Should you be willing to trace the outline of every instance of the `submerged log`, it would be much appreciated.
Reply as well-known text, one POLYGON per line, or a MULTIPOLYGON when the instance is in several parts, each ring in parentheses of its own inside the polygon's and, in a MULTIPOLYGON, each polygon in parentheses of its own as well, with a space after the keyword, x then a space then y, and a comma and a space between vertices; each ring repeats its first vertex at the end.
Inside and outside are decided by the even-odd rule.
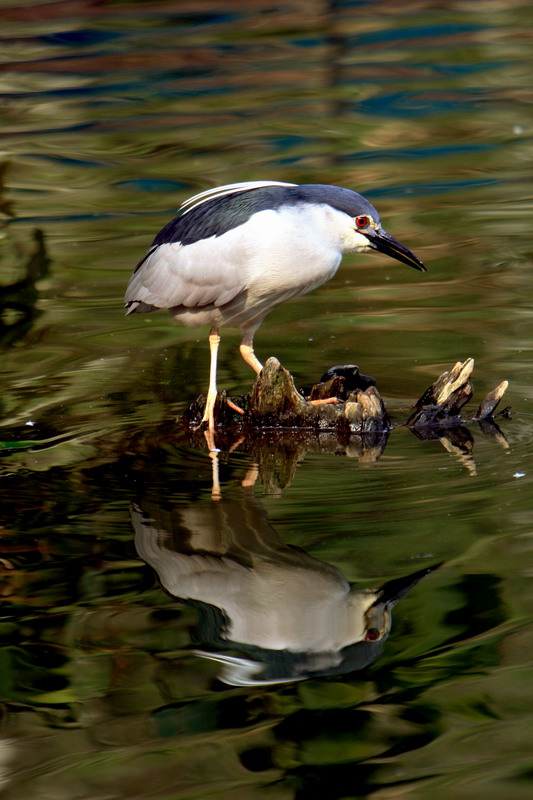
MULTIPOLYGON (((307 398, 297 390, 292 376, 276 358, 270 358, 257 378, 248 396, 231 398, 232 408, 226 401, 225 393, 219 393, 215 407, 215 420, 217 425, 242 429, 313 429, 319 431, 335 431, 339 434, 348 433, 370 433, 388 431, 392 427, 382 399, 370 376, 361 376, 361 383, 367 387, 363 390, 359 388, 346 392, 346 384, 351 385, 343 375, 334 375, 312 387, 307 398), (236 411, 235 406, 241 409, 242 413, 236 411)), ((185 422, 190 428, 198 424, 203 406, 203 398, 198 398, 186 415, 185 422)), ((350 364, 352 371, 358 369, 350 364)))
POLYGON ((329 368, 321 378, 319 382, 306 390, 306 388, 299 390, 307 399, 311 401, 335 396, 342 400, 346 400, 348 394, 356 390, 364 391, 371 386, 376 386, 376 380, 374 377, 362 374, 359 370, 359 366, 352 364, 338 365, 329 368))
POLYGON ((489 420, 493 418, 495 410, 508 387, 508 381, 502 381, 495 389, 488 393, 482 401, 474 417, 477 420, 489 420))
POLYGON ((463 363, 457 362, 451 370, 442 374, 424 393, 417 402, 415 406, 415 411, 409 418, 405 424, 412 428, 438 424, 456 425, 461 423, 460 411, 471 398, 474 390, 470 379, 474 364, 474 360, 470 358, 463 363))
MULTIPOLYGON (((361 374, 355 365, 343 365, 331 368, 315 386, 298 391, 291 375, 276 358, 269 358, 247 396, 227 399, 225 392, 219 393, 215 407, 215 422, 218 429, 247 434, 251 431, 295 429, 336 433, 341 441, 347 441, 352 434, 381 436, 393 429, 385 405, 372 377, 361 374)), ((439 438, 439 430, 457 428, 465 422, 460 413, 473 394, 471 378, 474 361, 470 358, 463 362, 457 362, 452 369, 442 374, 422 395, 415 405, 415 410, 404 424, 422 438, 439 438)), ((476 414, 467 418, 484 424, 483 431, 494 430, 493 415, 509 383, 504 381, 483 399, 476 414)), ((185 426, 190 430, 197 428, 202 417, 204 398, 199 397, 185 415, 185 426)))
MULTIPOLYGON (((474 365, 474 359, 470 358, 463 362, 457 362, 451 370, 442 374, 423 394, 416 404, 415 409, 405 424, 412 429, 434 427, 454 427, 460 425, 464 422, 460 413, 462 409, 471 398, 474 392, 471 377, 474 365)), ((494 413, 508 386, 508 381, 503 381, 482 400, 476 414, 471 417, 473 420, 490 422, 493 418, 494 413)))

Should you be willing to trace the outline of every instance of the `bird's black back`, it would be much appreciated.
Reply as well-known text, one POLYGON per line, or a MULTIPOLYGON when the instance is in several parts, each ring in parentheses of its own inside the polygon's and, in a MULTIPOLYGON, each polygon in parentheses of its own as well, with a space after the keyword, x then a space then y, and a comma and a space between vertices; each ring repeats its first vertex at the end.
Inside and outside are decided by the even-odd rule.
POLYGON ((277 209, 285 205, 316 204, 327 204, 354 217, 360 215, 371 215, 375 222, 379 220, 379 213, 362 195, 345 188, 327 185, 311 184, 293 186, 269 186, 243 190, 206 200, 189 210, 185 209, 166 225, 156 236, 151 247, 178 242, 185 246, 213 236, 220 236, 232 229, 244 224, 254 213, 270 209, 277 209))

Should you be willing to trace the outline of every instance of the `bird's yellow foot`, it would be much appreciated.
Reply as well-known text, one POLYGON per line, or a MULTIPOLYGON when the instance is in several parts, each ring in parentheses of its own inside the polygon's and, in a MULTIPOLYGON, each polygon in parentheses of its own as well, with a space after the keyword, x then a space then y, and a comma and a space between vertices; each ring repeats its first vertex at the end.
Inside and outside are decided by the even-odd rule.
POLYGON ((310 405, 317 405, 334 404, 338 404, 343 402, 336 397, 328 397, 330 398, 317 399, 313 400, 309 400, 306 402, 310 405))
POLYGON ((226 398, 226 402, 229 407, 236 412, 244 416, 245 412, 245 411, 237 405, 231 400, 226 398))

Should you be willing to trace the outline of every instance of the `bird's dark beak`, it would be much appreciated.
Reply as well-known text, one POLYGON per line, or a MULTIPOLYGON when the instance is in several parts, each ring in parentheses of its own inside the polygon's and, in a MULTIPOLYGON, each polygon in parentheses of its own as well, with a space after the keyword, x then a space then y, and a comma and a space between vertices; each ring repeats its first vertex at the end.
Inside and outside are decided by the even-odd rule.
POLYGON ((384 584, 379 591, 377 598, 373 605, 385 604, 390 609, 427 575, 441 566, 442 562, 427 568, 422 569, 405 577, 391 580, 384 584))
POLYGON ((397 260, 406 264, 420 271, 427 271, 422 261, 415 256, 410 250, 394 237, 382 229, 361 231, 368 239, 370 247, 397 260))

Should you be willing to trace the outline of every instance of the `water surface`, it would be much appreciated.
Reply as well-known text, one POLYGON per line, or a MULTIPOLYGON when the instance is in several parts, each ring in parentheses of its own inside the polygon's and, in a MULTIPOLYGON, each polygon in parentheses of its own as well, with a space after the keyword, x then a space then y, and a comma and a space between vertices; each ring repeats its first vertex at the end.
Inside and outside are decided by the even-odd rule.
MULTIPOLYGON (((531 161, 531 9, 525 2, 375 3, 186 3, 29 3, 1 5, 2 234, 0 256, 2 596, 2 789, 9 800, 28 798, 346 798, 531 797, 532 482, 531 161), (377 256, 348 256, 332 282, 272 312, 255 337, 259 358, 276 355, 302 385, 314 382, 332 364, 355 363, 375 377, 396 424, 385 446, 270 434, 239 442, 219 455, 220 500, 212 500, 213 464, 200 439, 186 435, 176 420, 207 384, 207 332, 179 328, 164 313, 122 318, 122 294, 131 270, 155 234, 187 196, 217 184, 264 179, 346 185, 365 194, 380 210, 386 227, 421 256, 430 271, 424 275, 377 256), (462 436, 421 440, 401 426, 416 398, 440 373, 468 357, 475 358, 475 401, 505 378, 513 419, 498 420, 502 436, 491 437, 469 421, 462 436), (190 574, 212 567, 230 598, 188 590, 184 599, 162 572, 167 562, 190 574), (418 574, 392 611, 373 604, 384 586, 418 574), (239 624, 231 621, 232 597, 253 587, 239 624), (354 597, 348 628, 335 627, 354 597)), ((238 332, 226 331, 221 346, 219 382, 231 395, 247 392, 253 376, 237 354, 238 332)))

